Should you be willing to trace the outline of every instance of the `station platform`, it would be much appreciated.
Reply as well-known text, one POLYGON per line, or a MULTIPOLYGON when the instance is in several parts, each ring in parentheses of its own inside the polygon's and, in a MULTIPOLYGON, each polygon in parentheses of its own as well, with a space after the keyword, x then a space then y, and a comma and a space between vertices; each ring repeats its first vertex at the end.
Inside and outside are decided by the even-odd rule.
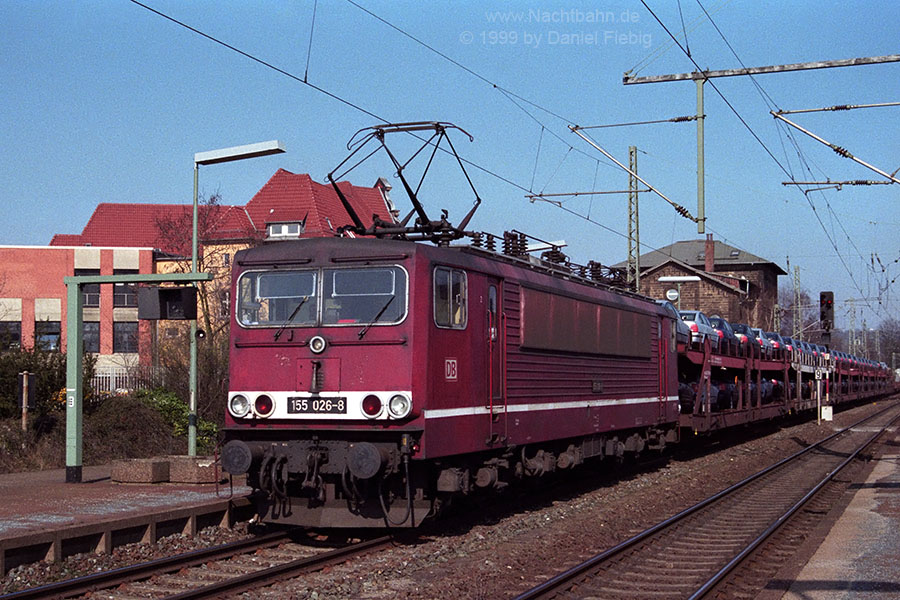
POLYGON ((873 458, 873 467, 865 481, 855 482, 848 491, 844 506, 835 508, 841 512, 840 516, 827 532, 822 532, 824 538, 803 566, 793 569, 789 567, 783 572, 784 576, 774 579, 757 600, 858 600, 863 599, 900 600, 900 427, 895 426, 890 437, 879 445, 882 451, 873 458))
POLYGON ((83 467, 82 483, 66 483, 66 469, 0 475, 0 574, 18 565, 41 560, 60 560, 79 552, 109 552, 113 547, 134 542, 154 542, 162 537, 178 533, 193 534, 207 526, 228 526, 253 514, 247 497, 250 489, 235 480, 235 485, 158 483, 154 484, 124 484, 111 481, 111 465, 83 467))

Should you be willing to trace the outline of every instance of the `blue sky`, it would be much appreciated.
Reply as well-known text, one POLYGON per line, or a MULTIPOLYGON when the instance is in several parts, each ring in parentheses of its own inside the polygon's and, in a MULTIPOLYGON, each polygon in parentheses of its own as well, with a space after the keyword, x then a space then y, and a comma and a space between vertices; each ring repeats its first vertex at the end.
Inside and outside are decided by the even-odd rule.
MULTIPOLYGON (((528 202, 525 191, 552 193, 626 189, 628 176, 567 129, 567 124, 594 125, 660 119, 696 113, 696 91, 693 82, 622 86, 622 73, 636 68, 637 76, 693 71, 694 67, 640 1, 569 3, 357 1, 360 5, 482 77, 477 77, 344 0, 322 0, 314 2, 186 2, 146 0, 151 7, 251 54, 389 121, 441 120, 456 123, 475 138, 453 137, 460 154, 480 167, 468 169, 484 203, 469 227, 498 233, 515 228, 546 240, 566 239, 573 261, 613 264, 626 258, 626 197, 582 196, 564 199, 564 206, 603 225, 594 224, 549 204, 528 202), (502 94, 492 83, 528 101, 502 94)), ((74 3, 9 0, 0 4, 0 70, 5 94, 1 109, 0 201, 4 207, 0 245, 44 245, 56 233, 79 233, 98 202, 190 203, 193 153, 272 139, 282 140, 288 154, 200 168, 201 191, 221 193, 226 203, 245 204, 279 167, 321 180, 345 157, 349 136, 376 119, 183 28, 127 0, 74 3)), ((879 179, 877 175, 774 121, 759 91, 747 77, 715 80, 716 85, 779 162, 771 158, 710 86, 706 85, 706 229, 719 239, 783 266, 800 266, 801 285, 812 293, 835 290, 838 326, 846 326, 845 299, 871 297, 856 323, 898 316, 900 282, 880 293, 880 287, 900 274, 900 186, 851 187, 808 194, 782 185, 789 171, 797 179, 879 179)), ((894 2, 765 2, 702 0, 702 4, 746 66, 897 54, 900 7, 894 2)), ((629 144, 639 147, 638 173, 669 197, 696 214, 696 129, 688 123, 593 130, 593 139, 624 163, 629 144)), ((761 76, 755 79, 777 107, 788 109, 900 101, 900 63, 761 76)), ((889 173, 900 167, 899 107, 798 115, 789 118, 889 173)), ((681 1, 690 54, 703 68, 722 69, 741 66, 695 0, 681 1)), ((677 215, 662 199, 646 194, 640 199, 641 240, 644 250, 698 237, 696 225, 677 215)), ((474 197, 449 157, 439 156, 421 196, 433 215, 445 207, 456 222, 468 211, 474 197)), ((394 198, 404 210, 408 206, 384 156, 378 156, 347 176, 358 185, 370 185, 381 175, 395 183, 394 198)), ((672 33, 684 32, 676 2, 652 1, 649 6, 672 33)), ((413 149, 408 138, 395 141, 398 154, 413 149)))

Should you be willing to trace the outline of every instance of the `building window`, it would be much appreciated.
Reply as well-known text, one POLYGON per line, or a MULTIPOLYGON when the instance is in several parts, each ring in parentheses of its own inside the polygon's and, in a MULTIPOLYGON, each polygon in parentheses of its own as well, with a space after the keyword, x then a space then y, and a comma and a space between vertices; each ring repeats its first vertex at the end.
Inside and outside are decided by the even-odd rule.
POLYGON ((99 322, 87 322, 83 322, 83 351, 89 353, 100 353, 100 326, 99 322))
POLYGON ((138 353, 138 322, 113 322, 113 353, 138 353))
POLYGON ((36 321, 35 324, 34 336, 36 349, 47 351, 56 351, 60 350, 61 340, 61 327, 59 321, 36 321))
MULTIPOLYGON (((83 307, 90 308, 95 308, 100 306, 100 283, 84 284, 81 287, 83 299, 83 307)), ((92 275, 97 276, 101 274, 99 269, 74 269, 74 276, 88 276, 92 275)))
POLYGON ((303 225, 298 222, 293 223, 273 223, 267 225, 267 237, 272 239, 299 238, 304 229, 303 225))
MULTIPOLYGON (((131 283, 126 284, 117 282, 114 286, 113 307, 126 307, 133 308, 138 306, 137 301, 137 284, 131 283)), ((138 270, 124 269, 115 269, 114 275, 140 274, 138 270)))
POLYGON ((21 349, 21 322, 17 321, 4 321, 0 323, 0 351, 12 351, 21 349))
POLYGON ((456 329, 465 329, 467 321, 467 283, 465 271, 443 267, 437 267, 434 272, 434 315, 435 323, 440 327, 456 329))
POLYGON ((215 296, 219 306, 219 314, 220 318, 230 318, 230 290, 226 288, 216 289, 215 296))

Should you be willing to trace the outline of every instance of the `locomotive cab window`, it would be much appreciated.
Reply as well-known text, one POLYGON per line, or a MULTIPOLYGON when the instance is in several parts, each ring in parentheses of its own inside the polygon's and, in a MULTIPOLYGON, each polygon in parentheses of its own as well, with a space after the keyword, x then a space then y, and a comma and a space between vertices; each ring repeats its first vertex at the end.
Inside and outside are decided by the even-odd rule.
POLYGON ((282 272, 256 272, 244 274, 239 281, 238 318, 242 325, 257 326, 271 326, 282 325, 289 322, 293 325, 315 325, 316 310, 317 271, 284 271, 282 272))
POLYGON ((465 329, 467 322, 467 281, 465 271, 443 267, 436 267, 434 273, 434 321, 440 327, 455 329, 465 329))
POLYGON ((385 268, 345 269, 324 270, 323 325, 358 324, 388 324, 397 323, 404 318, 406 310, 406 273, 398 267, 385 268))
POLYGON ((297 327, 323 325, 332 326, 361 324, 372 325, 396 324, 404 320, 407 310, 407 274, 401 267, 377 267, 283 271, 256 271, 243 273, 237 283, 238 298, 236 315, 240 325, 248 327, 297 327))

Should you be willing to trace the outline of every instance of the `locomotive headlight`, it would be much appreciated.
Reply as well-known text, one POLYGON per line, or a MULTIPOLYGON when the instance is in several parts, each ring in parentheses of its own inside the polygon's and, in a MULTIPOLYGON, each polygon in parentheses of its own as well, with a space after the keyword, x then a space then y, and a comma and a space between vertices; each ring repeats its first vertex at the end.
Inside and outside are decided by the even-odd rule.
POLYGON ((274 412, 274 402, 270 396, 263 394, 256 397, 254 404, 254 411, 258 417, 266 418, 274 412))
POLYGON ((239 394, 232 397, 229 401, 229 410, 233 417, 240 418, 246 417, 250 411, 250 403, 246 396, 245 396, 239 394))
POLYGON ((316 336, 312 337, 309 341, 309 347, 312 352, 316 354, 322 353, 325 349, 327 344, 325 339, 321 336, 316 336))
POLYGON ((392 417, 399 419, 405 418, 411 411, 411 402, 405 395, 397 394, 392 396, 389 402, 388 407, 389 412, 392 417))

